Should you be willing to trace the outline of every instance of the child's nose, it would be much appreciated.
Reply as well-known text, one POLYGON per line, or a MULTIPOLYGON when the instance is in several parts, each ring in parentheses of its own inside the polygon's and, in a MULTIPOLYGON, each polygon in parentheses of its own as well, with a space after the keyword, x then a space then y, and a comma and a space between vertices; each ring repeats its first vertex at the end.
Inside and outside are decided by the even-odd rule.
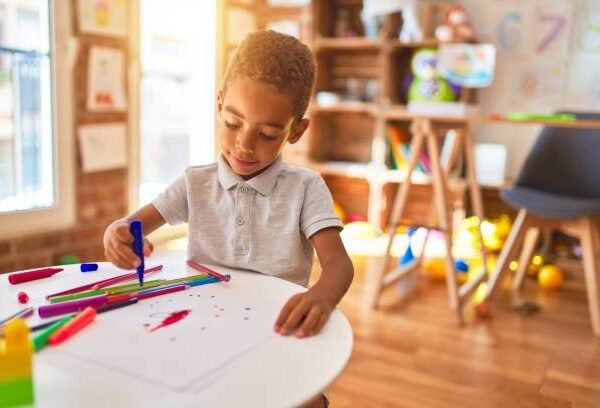
POLYGON ((242 133, 238 139, 238 148, 243 152, 251 153, 254 151, 255 145, 255 138, 252 131, 248 129, 248 131, 242 133))

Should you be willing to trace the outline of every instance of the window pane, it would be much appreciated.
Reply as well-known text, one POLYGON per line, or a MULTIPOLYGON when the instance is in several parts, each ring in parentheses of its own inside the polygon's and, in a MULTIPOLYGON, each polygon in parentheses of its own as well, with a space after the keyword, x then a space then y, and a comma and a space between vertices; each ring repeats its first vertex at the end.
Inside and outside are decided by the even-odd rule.
POLYGON ((216 0, 172 0, 168 2, 161 0, 140 0, 141 46, 140 117, 140 158, 141 163, 139 197, 142 204, 149 202, 168 185, 184 172, 188 165, 206 163, 214 160, 214 109, 215 93, 214 89, 216 58, 216 0))
POLYGON ((48 18, 46 2, 22 1, 6 2, 0 9, 0 212, 6 212, 47 207, 54 205, 53 139, 52 135, 50 81, 50 62, 49 55, 32 49, 42 50, 49 39, 47 28, 48 18))

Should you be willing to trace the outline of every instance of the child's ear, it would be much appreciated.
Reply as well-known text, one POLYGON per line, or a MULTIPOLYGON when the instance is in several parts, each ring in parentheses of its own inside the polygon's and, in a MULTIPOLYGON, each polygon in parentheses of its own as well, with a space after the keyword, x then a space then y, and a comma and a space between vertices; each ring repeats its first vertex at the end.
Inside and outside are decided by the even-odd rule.
POLYGON ((223 105, 224 98, 224 94, 222 90, 219 90, 217 96, 217 113, 220 113, 222 109, 223 105))
POLYGON ((291 132, 291 134, 288 140, 289 143, 292 144, 296 143, 302 136, 308 127, 310 122, 308 118, 303 118, 299 123, 294 126, 291 132))

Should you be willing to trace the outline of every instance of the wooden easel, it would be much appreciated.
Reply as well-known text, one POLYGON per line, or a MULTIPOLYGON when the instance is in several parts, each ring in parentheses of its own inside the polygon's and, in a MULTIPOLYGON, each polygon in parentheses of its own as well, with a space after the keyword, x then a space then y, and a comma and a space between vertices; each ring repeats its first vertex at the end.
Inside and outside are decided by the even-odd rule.
POLYGON ((487 276, 487 258, 479 223, 479 238, 481 245, 483 261, 482 271, 459 287, 456 278, 455 262, 452 253, 453 230, 448 209, 446 190, 447 178, 458 156, 462 147, 466 164, 467 180, 474 213, 481 221, 483 217, 483 207, 480 189, 476 179, 473 143, 468 121, 461 122, 454 119, 444 122, 444 118, 417 117, 412 120, 411 126, 412 140, 406 180, 400 187, 396 195, 388 224, 389 239, 381 268, 378 275, 372 301, 372 307, 378 307, 381 293, 384 289, 417 270, 421 264, 427 243, 427 236, 421 254, 410 264, 388 271, 391 255, 391 250, 398 226, 404 211, 411 185, 412 174, 420 158, 422 150, 426 144, 431 164, 431 173, 433 188, 433 204, 436 212, 430 211, 428 229, 437 229, 444 232, 446 253, 445 261, 447 270, 446 277, 450 307, 456 310, 459 325, 463 324, 463 307, 471 294, 487 276), (456 135, 451 151, 442 169, 439 143, 435 128, 442 124, 447 128, 449 121, 456 135))

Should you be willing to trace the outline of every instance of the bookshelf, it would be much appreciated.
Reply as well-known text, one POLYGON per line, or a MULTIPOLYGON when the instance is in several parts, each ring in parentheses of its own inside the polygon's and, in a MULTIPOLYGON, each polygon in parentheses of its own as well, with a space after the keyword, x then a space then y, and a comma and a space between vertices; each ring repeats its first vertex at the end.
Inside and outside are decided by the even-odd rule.
MULTIPOLYGON (((290 158, 292 163, 310 167, 322 174, 335 200, 348 215, 357 207, 352 202, 361 202, 366 219, 381 229, 385 228, 396 192, 406 178, 406 171, 394 168, 390 160, 390 145, 388 141, 388 127, 392 125, 401 127, 410 135, 409 127, 413 117, 407 110, 407 98, 402 89, 404 79, 410 72, 410 61, 415 51, 424 47, 436 47, 439 43, 433 36, 436 2, 424 3, 421 11, 424 40, 405 44, 397 39, 401 26, 401 16, 392 14, 386 18, 376 39, 365 37, 360 18, 363 2, 359 0, 313 0, 310 5, 312 22, 311 46, 316 56, 318 68, 315 96, 309 111, 311 124, 301 153, 290 158), (350 23, 349 31, 356 33, 357 37, 340 37, 337 26, 341 12, 350 23), (340 95, 347 94, 350 101, 319 102, 319 92, 330 92, 340 95), (364 92, 369 85, 376 91, 364 92), (355 188, 358 180, 362 181, 361 188, 355 188)), ((412 177, 415 187, 411 190, 405 222, 422 222, 432 198, 431 175, 415 172, 412 177)), ((464 206, 465 184, 458 181, 449 185, 449 201, 459 206, 464 206)), ((462 92, 461 101, 474 103, 476 98, 472 92, 462 92)))

